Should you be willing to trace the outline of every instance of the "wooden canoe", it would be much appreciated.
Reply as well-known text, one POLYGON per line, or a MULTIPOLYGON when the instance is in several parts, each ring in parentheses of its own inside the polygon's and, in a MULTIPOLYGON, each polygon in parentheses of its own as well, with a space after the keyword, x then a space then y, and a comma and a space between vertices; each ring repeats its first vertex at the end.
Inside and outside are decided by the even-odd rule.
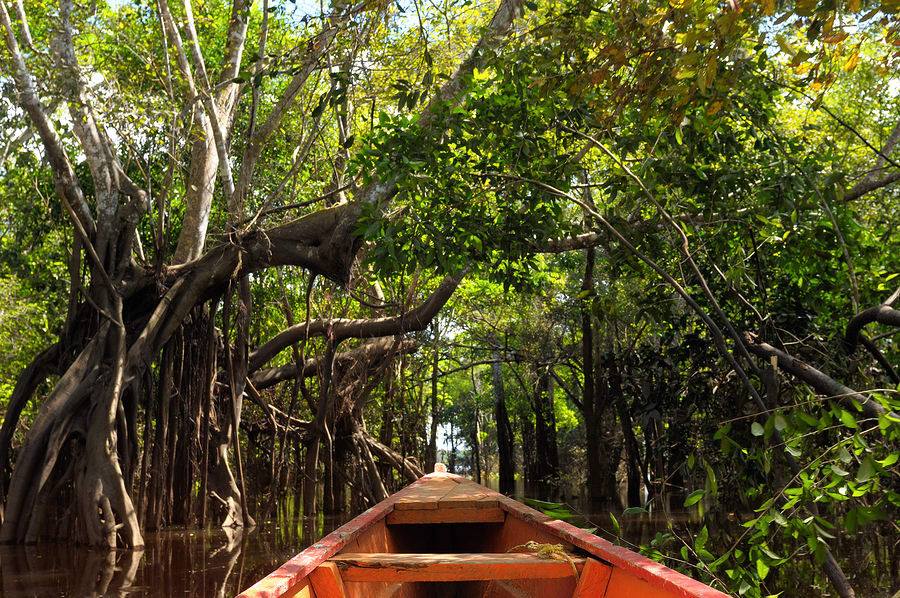
POLYGON ((429 598, 462 597, 487 598, 728 598, 725 594, 640 555, 559 520, 555 520, 516 501, 459 476, 446 473, 434 473, 424 477, 365 512, 311 546, 242 593, 238 598, 429 598), (541 544, 562 544, 566 554, 537 554, 532 550, 512 549, 532 541, 541 544))

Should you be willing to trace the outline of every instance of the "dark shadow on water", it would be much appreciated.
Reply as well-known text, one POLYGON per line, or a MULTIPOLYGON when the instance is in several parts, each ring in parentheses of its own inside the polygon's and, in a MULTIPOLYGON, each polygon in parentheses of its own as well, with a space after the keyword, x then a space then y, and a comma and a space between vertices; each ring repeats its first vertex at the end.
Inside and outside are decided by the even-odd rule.
POLYGON ((166 596, 231 597, 346 521, 349 516, 263 523, 249 532, 218 529, 203 531, 195 529, 173 529, 145 535, 145 550, 100 552, 66 543, 45 543, 25 547, 0 545, 0 595, 4 598, 35 597, 161 597, 166 596))
MULTIPOLYGON (((66 543, 44 543, 31 546, 0 546, 0 598, 37 597, 159 597, 178 596, 231 598, 349 519, 351 515, 302 519, 290 519, 283 516, 292 509, 279 510, 279 521, 266 522, 247 532, 217 528, 204 531, 196 529, 170 529, 145 535, 146 549, 135 551, 100 552, 66 543)), ((625 545, 645 543, 667 524, 664 519, 650 515, 621 521, 620 539, 625 545)), ((520 486, 518 495, 561 501, 580 506, 576 497, 554 488, 525 488, 520 486)), ((608 513, 594 513, 590 520, 601 527, 600 534, 611 540, 612 530, 608 513)))

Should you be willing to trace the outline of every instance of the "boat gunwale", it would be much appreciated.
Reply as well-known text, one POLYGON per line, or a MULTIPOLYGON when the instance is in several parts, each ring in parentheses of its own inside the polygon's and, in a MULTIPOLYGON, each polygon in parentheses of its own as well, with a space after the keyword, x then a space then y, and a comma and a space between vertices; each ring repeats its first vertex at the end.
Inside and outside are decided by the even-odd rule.
POLYGON ((323 562, 336 554, 354 538, 388 515, 393 509, 395 502, 403 497, 405 491, 428 482, 429 476, 425 476, 413 482, 400 491, 392 495, 331 532, 320 540, 312 544, 284 563, 277 569, 242 592, 235 598, 278 598, 286 593, 295 585, 304 579, 323 562))
POLYGON ((612 543, 594 534, 561 520, 553 518, 507 496, 497 493, 500 497, 500 505, 503 510, 528 523, 539 524, 550 528, 557 537, 591 554, 612 567, 684 598, 730 598, 729 595, 640 554, 612 543))
POLYGON ((611 567, 682 598, 730 598, 727 594, 641 555, 560 520, 555 519, 509 497, 494 491, 459 475, 441 472, 429 474, 417 480, 333 531, 284 563, 277 569, 241 593, 235 598, 277 598, 287 593, 327 559, 335 555, 357 536, 392 512, 396 503, 414 490, 432 480, 445 479, 476 486, 493 500, 497 500, 502 510, 525 523, 544 526, 555 536, 591 554, 611 567))

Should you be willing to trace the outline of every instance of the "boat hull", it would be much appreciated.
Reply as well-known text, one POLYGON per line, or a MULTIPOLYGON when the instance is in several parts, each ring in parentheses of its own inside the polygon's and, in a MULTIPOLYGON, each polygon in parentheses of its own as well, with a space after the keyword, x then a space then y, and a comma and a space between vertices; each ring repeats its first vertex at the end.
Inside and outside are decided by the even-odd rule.
POLYGON ((562 521, 554 519, 505 496, 453 474, 435 473, 424 477, 370 509, 311 546, 242 593, 238 598, 269 598, 297 596, 304 598, 439 598, 447 597, 519 598, 727 598, 725 594, 662 565, 562 521), (540 548, 541 555, 523 546, 532 542, 540 548), (546 547, 561 544, 563 551, 546 547))

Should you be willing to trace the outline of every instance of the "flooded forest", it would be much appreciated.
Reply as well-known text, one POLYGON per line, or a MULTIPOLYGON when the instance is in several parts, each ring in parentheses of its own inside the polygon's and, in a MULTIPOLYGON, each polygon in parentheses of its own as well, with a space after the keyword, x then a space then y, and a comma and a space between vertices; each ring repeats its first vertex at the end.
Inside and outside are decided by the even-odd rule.
POLYGON ((900 10, 895 0, 332 0, 0 0, 0 596, 233 596, 338 525, 434 470, 437 464, 648 556, 735 597, 821 596, 890 598, 900 592, 900 155, 900 10))

